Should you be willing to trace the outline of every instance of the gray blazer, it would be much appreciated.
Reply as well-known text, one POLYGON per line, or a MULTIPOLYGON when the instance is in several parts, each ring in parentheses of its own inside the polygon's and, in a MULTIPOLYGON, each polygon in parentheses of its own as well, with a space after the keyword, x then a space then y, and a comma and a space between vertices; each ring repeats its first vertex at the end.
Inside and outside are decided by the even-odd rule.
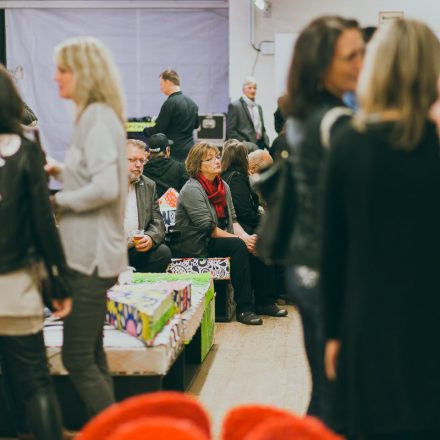
MULTIPOLYGON (((204 233, 209 236, 218 224, 218 219, 214 207, 209 201, 208 197, 203 187, 197 179, 190 178, 183 187, 179 195, 176 211, 176 226, 196 226, 204 233)), ((226 188, 227 216, 228 222, 227 231, 233 234, 233 223, 237 222, 235 211, 232 200, 230 189, 226 182, 223 182, 226 188)))
POLYGON ((163 219, 161 215, 157 200, 156 189, 156 185, 154 181, 142 175, 140 179, 135 185, 136 196, 138 212, 138 219, 139 229, 144 229, 146 235, 150 236, 155 246, 156 246, 163 242, 165 234, 165 227, 163 219))
MULTIPOLYGON (((240 141, 246 141, 256 144, 256 134, 252 118, 245 101, 242 96, 241 98, 229 104, 227 116, 227 126, 226 135, 227 139, 236 139, 240 141)), ((262 124, 262 137, 268 149, 269 147, 269 139, 266 133, 264 122, 262 109, 260 105, 257 104, 262 124)))

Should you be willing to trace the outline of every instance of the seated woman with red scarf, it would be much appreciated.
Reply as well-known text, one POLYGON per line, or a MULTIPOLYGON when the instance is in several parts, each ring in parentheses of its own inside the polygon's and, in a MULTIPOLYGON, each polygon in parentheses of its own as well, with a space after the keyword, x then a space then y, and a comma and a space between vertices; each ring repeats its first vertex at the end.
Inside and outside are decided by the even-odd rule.
POLYGON ((249 325, 262 325, 262 319, 255 314, 253 294, 252 292, 249 253, 254 251, 257 236, 247 234, 237 221, 229 187, 220 177, 221 167, 219 151, 215 145, 207 143, 200 143, 193 146, 188 155, 185 164, 190 178, 180 191, 176 213, 176 228, 182 229, 190 227, 194 227, 199 235, 194 240, 206 241, 206 254, 199 256, 220 257, 230 257, 231 280, 234 290, 235 300, 237 308, 237 321, 249 325))

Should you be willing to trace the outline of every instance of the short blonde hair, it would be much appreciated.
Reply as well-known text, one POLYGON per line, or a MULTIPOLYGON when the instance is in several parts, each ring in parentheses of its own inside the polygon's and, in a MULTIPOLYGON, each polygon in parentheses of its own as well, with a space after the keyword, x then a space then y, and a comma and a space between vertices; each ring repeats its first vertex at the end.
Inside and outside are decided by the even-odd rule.
POLYGON ((354 126, 363 131, 373 115, 380 120, 390 120, 395 121, 395 128, 391 140, 396 147, 405 150, 411 150, 419 143, 423 135, 429 110, 437 97, 437 82, 440 72, 440 44, 436 36, 429 27, 422 23, 414 20, 399 20, 377 31, 368 45, 366 58, 359 79, 357 91, 360 105, 360 110, 354 119, 354 126))
POLYGON ((199 174, 201 167, 202 162, 207 155, 208 151, 214 151, 218 156, 219 152, 217 145, 205 142, 200 143, 196 144, 190 149, 185 164, 187 171, 189 176, 195 178, 199 174))
POLYGON ((125 123, 124 110, 124 102, 122 88, 118 70, 110 52, 100 41, 92 37, 79 37, 66 40, 59 44, 55 49, 55 61, 60 68, 67 69, 73 73, 74 81, 74 89, 73 93, 78 106, 79 116, 89 104, 96 102, 104 103, 113 109, 123 124, 125 123))
POLYGON ((146 151, 146 143, 140 140, 136 139, 127 139, 126 142, 127 147, 131 145, 132 146, 136 147, 141 150, 146 151))

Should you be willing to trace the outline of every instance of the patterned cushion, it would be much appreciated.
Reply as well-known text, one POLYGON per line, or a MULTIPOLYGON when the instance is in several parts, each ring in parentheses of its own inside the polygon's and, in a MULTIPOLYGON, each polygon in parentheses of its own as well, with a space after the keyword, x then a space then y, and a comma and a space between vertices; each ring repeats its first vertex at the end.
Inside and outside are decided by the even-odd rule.
POLYGON ((178 258, 172 259, 167 269, 167 272, 172 273, 211 273, 211 274, 215 280, 230 280, 230 263, 229 258, 225 258, 178 258))

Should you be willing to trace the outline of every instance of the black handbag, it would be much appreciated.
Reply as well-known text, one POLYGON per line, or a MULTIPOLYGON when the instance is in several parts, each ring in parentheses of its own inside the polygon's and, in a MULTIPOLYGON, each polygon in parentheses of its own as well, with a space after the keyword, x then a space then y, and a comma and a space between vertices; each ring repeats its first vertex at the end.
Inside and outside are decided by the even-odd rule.
POLYGON ((270 168, 258 176, 254 181, 254 186, 266 203, 266 208, 259 225, 257 229, 258 240, 256 246, 257 255, 267 263, 286 264, 289 260, 289 245, 294 229, 296 210, 296 199, 295 182, 293 174, 293 164, 289 152, 285 149, 281 154, 281 159, 270 168))
POLYGON ((208 257, 208 246, 209 238, 204 231, 194 226, 172 226, 167 233, 165 239, 166 243, 170 248, 174 258, 193 257, 208 257))

